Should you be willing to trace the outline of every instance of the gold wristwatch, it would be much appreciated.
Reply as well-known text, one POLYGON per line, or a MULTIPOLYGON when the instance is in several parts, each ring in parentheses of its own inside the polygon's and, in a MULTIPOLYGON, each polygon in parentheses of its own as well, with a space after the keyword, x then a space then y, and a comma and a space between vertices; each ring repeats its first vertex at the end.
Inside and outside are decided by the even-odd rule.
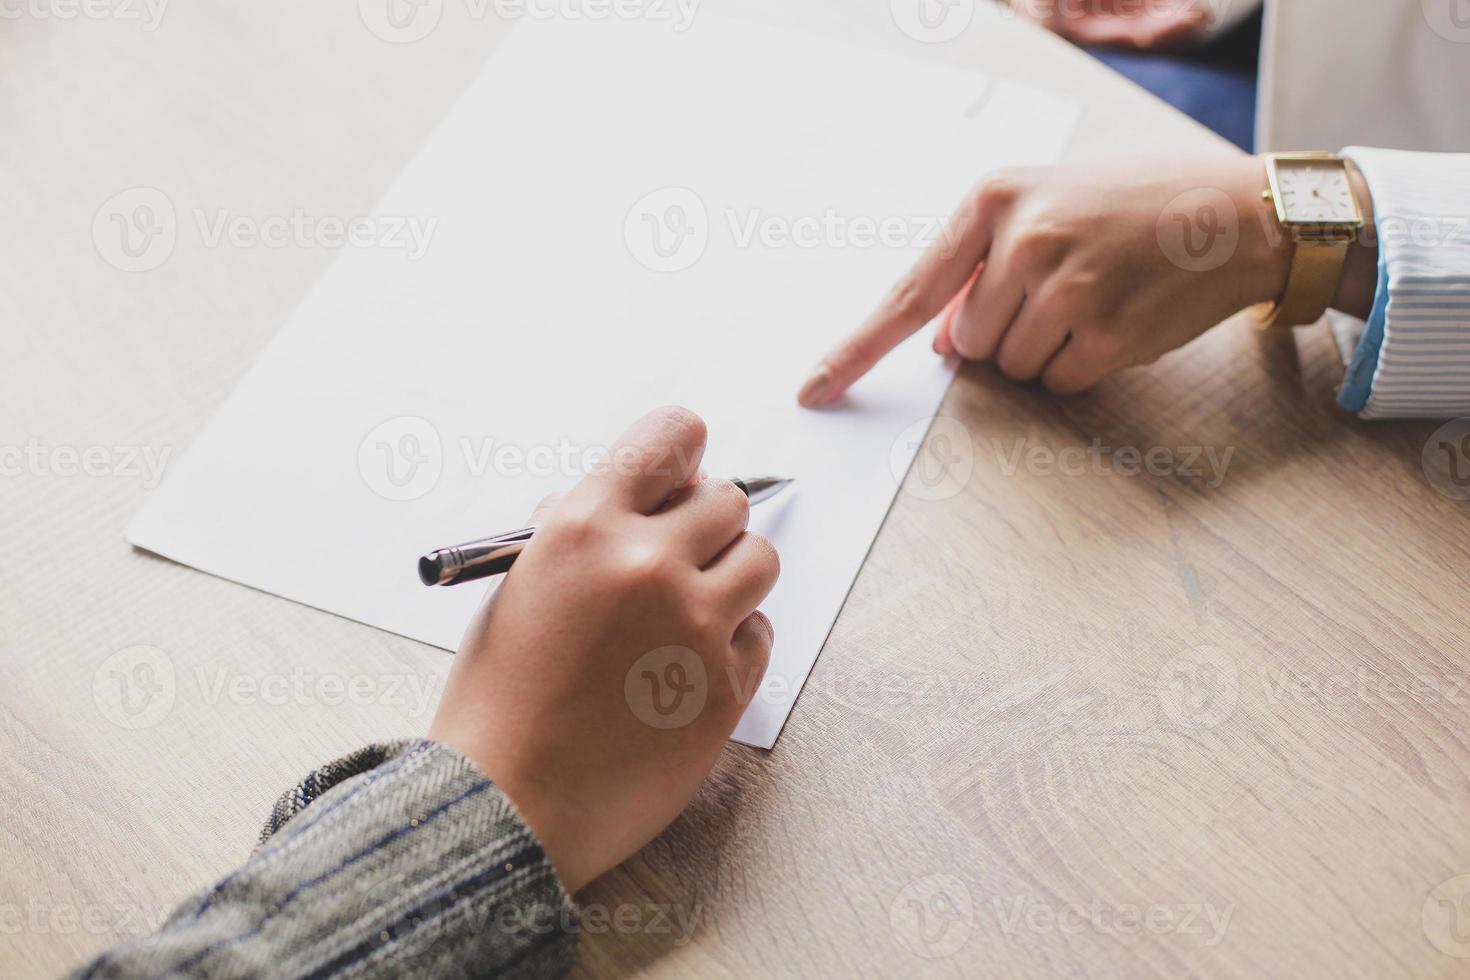
POLYGON ((1320 320, 1338 291, 1350 246, 1364 226, 1363 212, 1352 188, 1346 159, 1331 153, 1282 153, 1264 155, 1269 188, 1262 197, 1273 202, 1278 222, 1295 246, 1287 285, 1283 296, 1260 315, 1261 328, 1306 326, 1320 320))

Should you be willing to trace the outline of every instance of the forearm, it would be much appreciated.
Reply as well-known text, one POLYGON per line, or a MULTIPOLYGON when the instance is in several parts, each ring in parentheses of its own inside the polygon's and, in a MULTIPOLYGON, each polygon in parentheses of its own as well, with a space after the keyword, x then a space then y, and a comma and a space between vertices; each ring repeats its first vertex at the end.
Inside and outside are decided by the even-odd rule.
POLYGON ((78 972, 79 977, 137 977, 179 973, 195 976, 524 976, 560 976, 569 969, 576 949, 576 914, 541 848, 508 799, 467 759, 445 746, 426 741, 369 748, 312 774, 278 803, 257 850, 243 866, 183 904, 156 934, 111 951, 78 972))

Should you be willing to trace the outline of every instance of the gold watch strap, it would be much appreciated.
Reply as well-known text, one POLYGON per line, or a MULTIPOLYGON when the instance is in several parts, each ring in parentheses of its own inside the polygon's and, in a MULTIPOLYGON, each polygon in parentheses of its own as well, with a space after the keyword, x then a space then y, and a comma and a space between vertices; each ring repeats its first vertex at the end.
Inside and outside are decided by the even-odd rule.
POLYGON ((1285 295, 1263 316, 1261 327, 1292 327, 1312 324, 1321 318, 1330 305, 1340 286, 1350 242, 1296 241, 1285 295))

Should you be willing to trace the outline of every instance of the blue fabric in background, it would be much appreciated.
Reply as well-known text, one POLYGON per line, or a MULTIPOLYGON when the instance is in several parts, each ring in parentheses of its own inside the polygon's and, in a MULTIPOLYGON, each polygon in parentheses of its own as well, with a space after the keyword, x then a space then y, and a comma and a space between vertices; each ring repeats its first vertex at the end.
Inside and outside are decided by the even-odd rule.
POLYGON ((1226 35, 1202 47, 1160 54, 1093 48, 1087 49, 1093 56, 1247 152, 1254 151, 1254 130, 1261 24, 1259 12, 1226 35))

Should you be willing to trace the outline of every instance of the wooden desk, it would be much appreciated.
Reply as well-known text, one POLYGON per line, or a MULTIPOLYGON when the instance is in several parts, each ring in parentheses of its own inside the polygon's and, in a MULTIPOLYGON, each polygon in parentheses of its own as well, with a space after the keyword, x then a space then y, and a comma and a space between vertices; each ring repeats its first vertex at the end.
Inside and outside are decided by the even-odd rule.
MULTIPOLYGON (((580 973, 687 975, 1450 975, 1470 966, 1439 951, 1452 924, 1438 899, 1465 894, 1470 870, 1465 510, 1428 484, 1419 459, 1433 424, 1363 425, 1332 406, 1338 374, 1326 336, 1261 337, 1236 324, 1084 398, 1061 402, 977 368, 964 371, 943 411, 968 429, 974 464, 961 492, 935 501, 910 479, 775 752, 731 748, 695 805, 653 846, 582 896, 615 919, 588 922, 580 973), (1197 449, 1232 455, 1216 483, 1197 449), (1158 449, 1152 472, 1122 448, 1158 449)), ((365 30, 352 4, 195 2, 168 7, 156 31, 122 20, 0 19, 0 195, 8 231, 0 245, 0 446, 45 449, 45 461, 0 482, 0 663, 0 975, 48 976, 148 927, 186 894, 242 860, 275 793, 312 765, 372 739, 422 732, 450 658, 431 649, 129 551, 120 535, 151 483, 125 451, 181 452, 333 256, 323 249, 211 248, 187 225, 163 267, 129 276, 100 260, 90 229, 101 203, 128 187, 158 187, 182 210, 365 215, 506 30, 446 2, 443 27, 415 45, 387 45, 365 30), (153 646, 173 676, 171 702, 145 729, 93 697, 120 649, 153 646), (68 475, 58 446, 107 448, 105 476, 68 475), (366 682, 339 704, 307 704, 324 680, 366 682)), ((899 32, 883 3, 710 0, 707 8, 1006 74, 1070 95, 1086 107, 1075 158, 1163 148, 1226 152, 1222 144, 1047 35, 984 15, 952 43, 921 45, 899 32)))

